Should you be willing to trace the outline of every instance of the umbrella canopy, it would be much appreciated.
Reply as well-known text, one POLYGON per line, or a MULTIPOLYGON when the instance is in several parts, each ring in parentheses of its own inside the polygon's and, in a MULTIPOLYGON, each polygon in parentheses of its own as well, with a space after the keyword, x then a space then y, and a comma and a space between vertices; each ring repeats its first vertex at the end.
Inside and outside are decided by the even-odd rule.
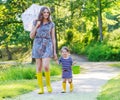
POLYGON ((33 21, 37 19, 40 12, 40 9, 44 6, 40 6, 36 4, 32 4, 30 7, 25 10, 26 11, 21 14, 23 15, 21 15, 24 27, 25 30, 27 31, 31 31, 32 30, 33 22, 33 21))

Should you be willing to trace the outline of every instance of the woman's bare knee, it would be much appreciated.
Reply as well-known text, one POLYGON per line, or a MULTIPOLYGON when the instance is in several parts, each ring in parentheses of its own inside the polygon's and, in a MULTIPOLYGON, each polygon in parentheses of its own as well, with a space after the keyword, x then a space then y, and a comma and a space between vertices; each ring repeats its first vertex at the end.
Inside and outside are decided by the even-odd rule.
POLYGON ((45 70, 45 71, 49 71, 49 58, 45 58, 44 60, 43 58, 43 66, 45 70))

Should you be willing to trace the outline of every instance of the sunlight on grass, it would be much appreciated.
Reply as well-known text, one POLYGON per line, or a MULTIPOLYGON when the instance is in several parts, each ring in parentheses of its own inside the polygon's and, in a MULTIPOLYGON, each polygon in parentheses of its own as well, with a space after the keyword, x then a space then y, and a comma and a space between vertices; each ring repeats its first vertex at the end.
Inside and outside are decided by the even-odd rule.
POLYGON ((9 81, 2 83, 4 82, 0 83, 0 97, 5 98, 10 98, 21 94, 26 93, 35 89, 36 87, 37 89, 37 82, 34 78, 34 80, 23 80, 9 81))
POLYGON ((108 81, 109 82, 102 87, 102 92, 99 94, 97 99, 100 100, 120 100, 120 75, 116 77, 108 81))
MULTIPOLYGON (((37 80, 36 79, 36 75, 35 64, 15 64, 17 65, 6 66, 8 65, 4 66, 1 65, 0 74, 0 98, 1 96, 0 100, 6 100, 6 98, 11 98, 34 90, 37 88, 38 88, 37 80)), ((51 82, 53 81, 57 81, 61 79, 62 70, 61 66, 56 64, 55 61, 51 61, 50 66, 51 82)), ((75 72, 81 71, 80 70, 80 66, 76 66, 78 67, 73 68, 75 72)), ((46 84, 45 81, 44 72, 43 74, 43 79, 44 85, 46 84)))
POLYGON ((115 67, 116 67, 120 68, 120 63, 115 63, 117 64, 110 64, 110 66, 115 67))
MULTIPOLYGON (((15 65, 7 66, 2 66, 0 72, 0 98, 1 96, 0 100, 6 100, 6 98, 11 98, 15 96, 17 96, 21 94, 23 94, 34 90, 39 87, 38 86, 36 78, 35 64, 27 64, 21 65, 23 64, 19 64, 15 65)), ((57 81, 61 79, 61 75, 60 77, 61 71, 61 67, 55 64, 55 62, 51 62, 50 66, 51 78, 51 82, 53 81, 57 81)), ((43 75, 43 81, 45 86, 45 78, 43 75)))

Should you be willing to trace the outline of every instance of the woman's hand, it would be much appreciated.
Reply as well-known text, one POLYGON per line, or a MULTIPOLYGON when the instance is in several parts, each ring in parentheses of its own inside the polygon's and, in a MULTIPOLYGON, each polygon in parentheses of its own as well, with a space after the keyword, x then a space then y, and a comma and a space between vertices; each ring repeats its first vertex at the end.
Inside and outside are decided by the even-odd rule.
POLYGON ((38 28, 40 26, 41 22, 39 21, 37 21, 36 27, 38 28))
POLYGON ((56 53, 54 53, 54 60, 58 60, 58 58, 56 53))
POLYGON ((54 53, 54 59, 57 64, 59 64, 57 55, 58 54, 54 53))

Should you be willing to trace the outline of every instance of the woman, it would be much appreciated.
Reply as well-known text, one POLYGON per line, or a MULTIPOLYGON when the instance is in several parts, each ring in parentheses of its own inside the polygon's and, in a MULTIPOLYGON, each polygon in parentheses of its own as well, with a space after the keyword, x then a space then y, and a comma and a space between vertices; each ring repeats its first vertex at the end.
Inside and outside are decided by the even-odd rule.
POLYGON ((50 58, 53 57, 54 57, 55 61, 57 59, 55 38, 55 30, 54 28, 55 26, 51 19, 50 12, 49 8, 46 7, 42 7, 40 13, 38 17, 38 20, 35 21, 33 27, 33 28, 30 34, 30 38, 34 39, 32 51, 32 58, 35 58, 36 60, 36 68, 38 84, 40 88, 39 94, 43 94, 44 93, 44 89, 43 85, 44 87, 42 80, 42 68, 43 66, 45 70, 46 84, 48 92, 50 93, 52 92, 52 88, 50 82, 50 73, 49 68, 50 58))

